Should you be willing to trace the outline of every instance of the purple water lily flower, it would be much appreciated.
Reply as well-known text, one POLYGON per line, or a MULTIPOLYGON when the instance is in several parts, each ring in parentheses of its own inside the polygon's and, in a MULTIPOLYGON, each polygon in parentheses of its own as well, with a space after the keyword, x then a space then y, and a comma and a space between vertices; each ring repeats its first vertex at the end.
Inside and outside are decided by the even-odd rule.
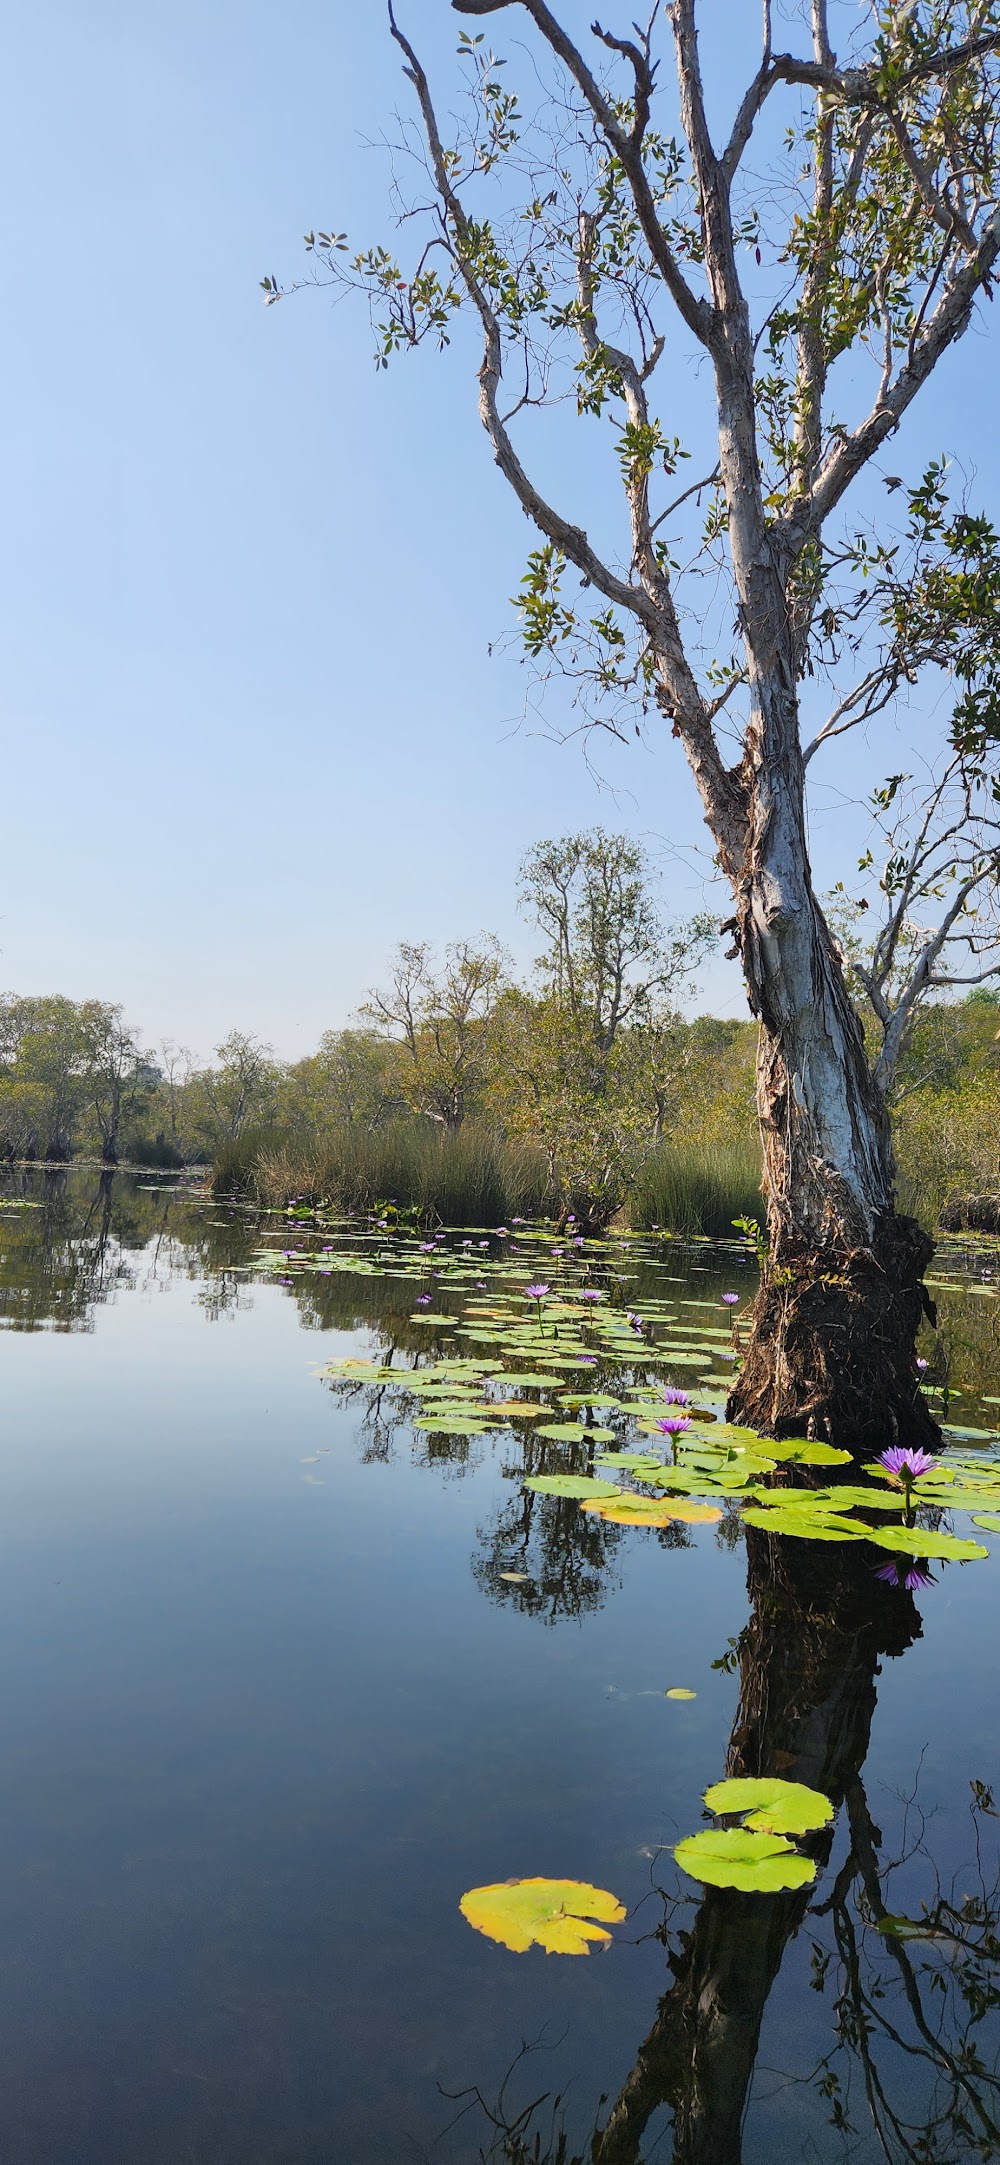
POLYGON ((921 1450, 907 1447, 893 1446, 880 1454, 878 1463, 882 1465, 891 1476, 907 1486, 912 1482, 933 1469, 936 1463, 935 1457, 921 1450))
POLYGON ((550 1291, 550 1286, 546 1283, 537 1283, 524 1288, 525 1297, 535 1300, 542 1300, 550 1291))
POLYGON ((500 1225, 496 1230, 497 1237, 507 1237, 508 1229, 506 1226, 500 1225))
POLYGON ((692 1424, 691 1420, 682 1416, 670 1416, 656 1420, 655 1426, 662 1433, 672 1437, 685 1432, 691 1428, 692 1424))
POLYGON ((723 1304, 731 1307, 739 1304, 740 1297, 738 1293, 732 1292, 726 1292, 721 1295, 721 1300, 723 1304))
POLYGON ((908 1558, 898 1557, 877 1568, 874 1575, 881 1581, 912 1592, 920 1591, 938 1582, 923 1562, 911 1562, 908 1558))
POLYGON ((688 1406, 691 1402, 690 1394, 685 1390, 669 1386, 664 1389, 663 1397, 666 1403, 679 1406, 688 1406))
POLYGON ((916 1362, 917 1369, 922 1375, 927 1369, 929 1364, 925 1358, 917 1357, 916 1362))
POLYGON ((579 1298, 588 1301, 596 1301, 603 1298, 603 1293, 598 1289, 584 1288, 579 1291, 579 1298))
POLYGON ((423 1294, 417 1297, 417 1305, 431 1305, 432 1296, 429 1294, 423 1294))

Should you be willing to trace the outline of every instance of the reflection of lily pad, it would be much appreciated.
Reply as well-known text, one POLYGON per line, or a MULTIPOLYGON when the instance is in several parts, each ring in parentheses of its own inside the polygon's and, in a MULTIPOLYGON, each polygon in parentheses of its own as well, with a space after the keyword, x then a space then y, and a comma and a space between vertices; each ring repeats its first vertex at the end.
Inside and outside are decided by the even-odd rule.
POLYGON ((785 1781, 775 1777, 725 1779, 705 1790, 705 1802, 714 1813, 746 1813, 745 1826, 765 1832, 790 1835, 803 1834, 827 1824, 833 1816, 833 1806, 823 1794, 801 1783, 785 1781))
POLYGON ((459 1907, 469 1923, 486 1936, 516 1952, 526 1952, 534 1942, 551 1952, 574 1955, 588 1955, 591 1942, 608 1945, 612 1935, 590 1919, 596 1918, 613 1924, 625 1918, 626 1910, 612 1893, 583 1882, 535 1878, 494 1884, 472 1890, 463 1896, 459 1907))
POLYGON ((726 1830, 709 1828, 679 1842, 673 1850, 676 1860, 691 1876, 711 1885, 762 1893, 802 1887, 814 1880, 817 1868, 811 1859, 799 1855, 783 1836, 740 1828, 726 1830))

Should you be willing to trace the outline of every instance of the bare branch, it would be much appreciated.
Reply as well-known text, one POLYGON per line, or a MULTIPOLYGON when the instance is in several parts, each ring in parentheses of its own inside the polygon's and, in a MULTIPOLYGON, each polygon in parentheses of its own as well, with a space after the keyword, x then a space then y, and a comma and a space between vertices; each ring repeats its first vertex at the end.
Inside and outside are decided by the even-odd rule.
POLYGON ((826 722, 804 750, 802 764, 807 765, 823 744, 858 726, 882 710, 895 695, 898 685, 897 673, 877 669, 872 671, 841 700, 826 722))

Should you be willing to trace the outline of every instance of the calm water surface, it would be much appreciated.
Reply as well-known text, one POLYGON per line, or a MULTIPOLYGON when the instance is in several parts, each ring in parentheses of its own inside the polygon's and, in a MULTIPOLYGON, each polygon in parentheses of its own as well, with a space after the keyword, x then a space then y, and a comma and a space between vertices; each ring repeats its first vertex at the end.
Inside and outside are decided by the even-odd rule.
MULTIPOLYGON (((417 1359, 412 1285, 385 1275, 262 1280, 247 1267, 261 1236, 212 1201, 154 1184, 9 1177, 0 1222, 3 1390, 0 1768, 0 2156, 7 2165, 371 2165, 523 2156, 472 2094, 508 2125, 538 2096, 542 2158, 564 2122, 571 2156, 584 2155, 600 2112, 608 2160, 939 2160, 1000 2156, 997 2044, 997 1689, 1000 1559, 945 1569, 916 1597, 874 1581, 870 1551, 798 1543, 779 1576, 735 1526, 640 1531, 601 1525, 553 1499, 524 1506, 522 1444, 510 1433, 449 1442, 411 1429, 390 1390, 335 1388, 316 1371, 338 1356, 396 1345, 395 1361, 417 1359), (809 1895, 745 1896, 699 1890, 664 1848, 702 1824, 701 1792, 733 1763, 732 1750, 844 1797, 809 1895), (457 1906, 468 1887, 538 1873, 610 1887, 629 1909, 607 1954, 587 1960, 512 1954, 469 1929, 457 1906), (936 1937, 900 1941, 874 1929, 882 1910, 917 1918, 930 1908, 936 1937)), ((991 1253, 971 1248, 946 1256, 943 1272, 969 1290, 942 1294, 956 1422, 992 1428, 1000 1386, 991 1253)), ((752 1283, 748 1264, 728 1253, 651 1244, 622 1297, 636 1303, 650 1284, 699 1301, 752 1283)))

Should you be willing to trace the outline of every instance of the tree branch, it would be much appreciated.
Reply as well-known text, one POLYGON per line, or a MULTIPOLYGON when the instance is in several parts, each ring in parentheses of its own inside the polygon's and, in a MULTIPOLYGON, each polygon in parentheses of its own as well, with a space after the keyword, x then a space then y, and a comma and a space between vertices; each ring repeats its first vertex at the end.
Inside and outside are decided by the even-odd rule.
POLYGON ((661 226, 641 153, 641 139, 621 129, 614 111, 580 53, 543 0, 452 0, 456 12, 482 17, 514 4, 523 4, 543 37, 567 68, 627 175, 643 233, 657 268, 684 321, 702 344, 710 345, 715 315, 708 304, 696 296, 686 281, 661 226))
POLYGON ((896 427, 944 352, 966 330, 979 288, 986 285, 1000 253, 1000 208, 996 209, 987 221, 974 257, 953 275, 904 368, 861 425, 830 452, 801 508, 791 514, 788 524, 791 532, 817 533, 863 466, 896 427))

